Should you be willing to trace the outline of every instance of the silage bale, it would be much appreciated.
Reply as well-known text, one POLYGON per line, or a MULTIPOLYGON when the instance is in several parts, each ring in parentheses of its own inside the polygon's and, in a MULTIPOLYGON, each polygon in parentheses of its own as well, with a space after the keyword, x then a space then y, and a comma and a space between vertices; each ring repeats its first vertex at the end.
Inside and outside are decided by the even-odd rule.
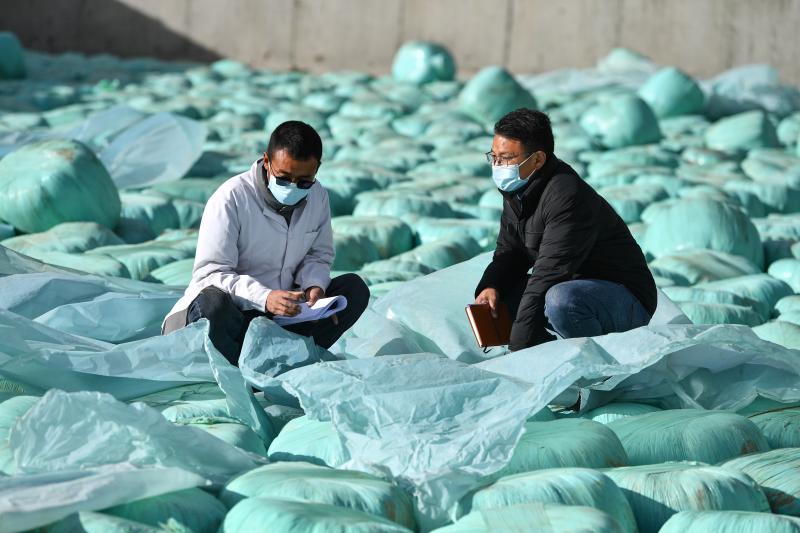
POLYGON ((366 271, 418 271, 426 274, 434 271, 439 270, 470 259, 483 251, 482 247, 471 237, 463 235, 459 237, 450 237, 420 245, 406 252, 388 259, 365 264, 363 268, 366 271))
POLYGON ((791 214, 800 211, 800 190, 780 183, 769 183, 737 180, 726 182, 723 187, 724 191, 739 199, 742 205, 748 205, 748 195, 755 196, 764 207, 766 214, 777 213, 791 214))
POLYGON ((457 513, 458 518, 470 512, 506 508, 513 505, 530 503, 555 504, 590 507, 602 511, 615 518, 624 532, 636 532, 635 518, 628 502, 621 490, 605 475, 595 470, 580 468, 554 468, 544 470, 519 474, 503 477, 491 485, 466 496, 460 503, 457 513))
POLYGON ((674 409, 629 417, 612 422, 607 425, 618 437, 627 454, 631 465, 643 465, 671 461, 700 461, 708 463, 716 463, 745 454, 769 450, 769 445, 758 427, 745 417, 728 412, 693 409, 674 409))
POLYGON ((264 444, 270 444, 262 441, 254 431, 246 425, 236 422, 222 422, 220 423, 190 423, 186 425, 195 427, 204 431, 231 445, 252 453, 266 457, 268 452, 264 444))
POLYGON ((4 157, 0 161, 0 218, 25 232, 32 233, 45 231, 63 222, 95 222, 108 228, 116 227, 120 214, 120 199, 116 187, 101 161, 84 145, 76 141, 52 140, 27 144, 4 157))
POLYGON ((597 191, 614 209, 620 216, 626 224, 637 222, 641 219, 641 212, 649 205, 660 200, 667 198, 667 192, 663 187, 656 185, 619 185, 621 186, 603 187, 597 191))
POLYGON ((285 462, 265 465, 245 473, 228 482, 219 498, 230 508, 243 499, 255 497, 272 497, 295 501, 303 501, 337 506, 385 518, 411 529, 416 527, 412 503, 408 495, 391 483, 365 473, 346 470, 338 470, 302 462, 285 462))
POLYGON ((568 531, 574 533, 621 533, 625 531, 615 518, 606 513, 591 507, 545 504, 533 502, 514 505, 497 509, 485 509, 473 511, 451 525, 436 529, 434 533, 481 533, 523 531, 534 531, 544 533, 558 533, 568 531))
POLYGON ((459 94, 458 101, 459 110, 482 124, 492 124, 508 113, 519 108, 526 108, 537 109, 537 104, 533 95, 527 90, 504 68, 497 66, 491 66, 483 69, 476 74, 468 81, 459 94))
POLYGON ((525 432, 517 444, 510 462, 496 475, 500 476, 558 467, 604 468, 629 464, 625 451, 615 434, 604 425, 590 420, 568 418, 541 422, 525 422, 525 432))
POLYGON ((288 422, 273 440, 268 449, 268 457, 272 462, 285 461, 299 461, 336 468, 349 459, 347 452, 344 448, 333 425, 330 421, 316 421, 305 415, 288 422))
POLYGON ((180 217, 171 200, 166 196, 136 193, 128 193, 124 192, 120 194, 121 203, 121 225, 129 224, 143 229, 144 232, 154 238, 169 229, 177 229, 180 225, 180 217))
POLYGON ((683 199, 672 203, 655 213, 647 220, 648 226, 644 241, 646 251, 657 257, 685 250, 705 249, 739 255, 749 260, 760 269, 764 263, 764 253, 758 232, 753 224, 741 210, 724 203, 708 199, 683 199))
POLYGON ((758 148, 779 146, 775 127, 763 111, 748 111, 719 120, 705 131, 705 143, 709 148, 724 151, 743 151, 758 148))
POLYGON ((776 311, 780 314, 797 311, 800 311, 800 295, 790 295, 784 297, 777 301, 774 307, 776 311))
POLYGON ((753 454, 725 462, 721 466, 747 475, 760 485, 767 498, 773 513, 796 516, 800 516, 800 448, 784 448, 757 454, 753 454))
POLYGON ((11 429, 15 424, 19 418, 26 414, 31 407, 41 399, 37 396, 18 395, 8 399, 0 403, 0 473, 8 475, 13 475, 16 470, 16 466, 8 440, 11 429))
POLYGON ((655 114, 645 101, 634 95, 618 95, 602 100, 585 112, 580 118, 579 122, 581 126, 594 141, 603 146, 610 149, 658 142, 662 137, 655 114))
POLYGON ((768 274, 787 283, 795 293, 800 293, 800 260, 796 259, 781 259, 771 264, 768 269, 768 274))
POLYGON ((472 238, 483 248, 494 244, 500 228, 499 218, 495 221, 471 219, 451 219, 441 218, 421 217, 414 221, 412 225, 422 244, 459 237, 466 235, 472 238))
POLYGON ((713 281, 754 274, 758 274, 762 271, 749 260, 740 256, 709 250, 690 250, 661 256, 650 262, 649 266, 654 273, 661 276, 685 280, 684 285, 694 285, 701 282, 713 281))
POLYGON ((354 271, 359 269, 366 263, 379 260, 379 253, 377 248, 373 242, 365 235, 348 235, 334 234, 334 248, 336 252, 332 269, 339 271, 354 271))
POLYGON ((344 235, 363 236, 374 243, 381 258, 388 258, 410 250, 414 244, 414 237, 410 226, 400 219, 387 216, 343 216, 332 218, 332 226, 335 235, 344 235))
POLYGON ((793 149, 798 146, 798 142, 800 142, 800 112, 795 112, 781 120, 777 127, 776 132, 779 142, 784 146, 788 148, 793 149))
POLYGON ((52 227, 47 231, 18 236, 3 240, 0 244, 15 251, 28 255, 33 251, 50 252, 79 253, 101 246, 124 244, 122 240, 107 228, 94 222, 65 222, 52 227))
POLYGON ((229 177, 224 177, 220 178, 186 178, 179 180, 154 184, 150 189, 176 199, 180 199, 204 203, 209 199, 220 185, 229 179, 229 177))
POLYGON ((800 325, 785 321, 779 320, 774 320, 752 328, 753 332, 761 339, 778 344, 786 348, 795 349, 800 350, 800 325))
POLYGON ((748 417, 762 432, 765 436, 771 448, 800 448, 800 409, 796 407, 783 407, 753 414, 748 417))
POLYGON ((718 533, 759 533, 763 532, 778 533, 800 533, 800 519, 792 517, 756 512, 732 511, 683 511, 672 516, 659 531, 659 533, 705 533, 711 531, 718 533))
MULTIPOLYGON (((682 287, 674 286, 661 289, 673 302, 691 302, 715 304, 725 304, 738 306, 755 308, 755 303, 752 299, 722 290, 705 289, 696 287, 682 287)), ((768 316, 759 315, 763 320, 767 320, 768 316)))
POLYGON ((738 324, 750 326, 756 326, 764 322, 762 318, 756 311, 748 307, 730 304, 711 303, 703 302, 689 302, 673 301, 690 320, 694 324, 738 324))
POLYGON ((603 406, 587 411, 579 416, 582 418, 605 424, 621 419, 648 413, 660 411, 657 407, 646 404, 631 402, 613 402, 603 406))
POLYGON ((639 96, 648 103, 658 117, 672 117, 682 115, 689 115, 702 113, 705 101, 705 95, 697 82, 684 72, 674 67, 667 67, 660 70, 648 78, 638 91, 639 96))
POLYGON ((112 257, 98 254, 90 254, 70 253, 55 251, 40 251, 37 249, 31 249, 25 254, 31 257, 48 264, 71 269, 91 274, 124 278, 131 278, 130 272, 126 265, 112 257))
MULTIPOLYGON (((65 518, 40 529, 46 533, 163 533, 164 529, 158 526, 154 527, 138 522, 97 512, 83 511, 71 514, 65 518)), ((168 526, 178 525, 173 522, 168 526)))
POLYGON ((643 533, 656 532, 673 514, 687 510, 727 510, 769 512, 769 503, 760 488, 750 477, 729 469, 695 463, 666 463, 610 469, 602 471, 622 490, 629 502, 634 513, 639 531, 643 533))
POLYGON ((141 280, 148 280, 150 272, 172 262, 187 258, 190 254, 181 250, 162 245, 156 242, 139 244, 121 245, 99 247, 91 250, 84 255, 88 256, 101 255, 108 256, 124 264, 130 273, 132 279, 141 280))
POLYGON ((410 533, 411 530, 384 518, 359 511, 333 505, 308 502, 294 501, 278 498, 255 497, 244 499, 235 505, 226 515, 218 533, 240 533, 246 531, 263 531, 266 524, 270 530, 283 533, 336 532, 361 533, 410 533))
POLYGON ((421 41, 411 41, 403 44, 396 53, 394 59, 392 67, 392 75, 395 80, 419 85, 435 81, 449 81, 454 79, 456 70, 454 59, 446 48, 436 43, 421 41))
POLYGON ((399 218, 412 214, 443 218, 452 218, 454 213, 451 207, 444 201, 434 199, 420 193, 413 194, 391 191, 370 191, 357 195, 356 200, 356 205, 353 211, 353 216, 389 216, 399 218))
POLYGON ((173 527, 199 533, 215 533, 225 517, 226 511, 224 504, 208 493, 198 488, 190 488, 119 505, 102 510, 103 513, 156 527, 162 527, 168 523, 174 524, 173 527))
POLYGON ((14 33, 8 32, 0 32, 0 79, 20 79, 25 78, 27 73, 26 68, 24 51, 19 41, 14 33))
POLYGON ((786 283, 767 274, 756 274, 716 281, 706 282, 698 284, 696 288, 724 291, 749 299, 753 302, 754 309, 765 319, 769 317, 776 303, 785 296, 793 294, 791 287, 786 283))
POLYGON ((192 278, 194 262, 194 258, 188 258, 169 263, 153 270, 148 274, 151 278, 166 285, 181 286, 188 286, 192 278))

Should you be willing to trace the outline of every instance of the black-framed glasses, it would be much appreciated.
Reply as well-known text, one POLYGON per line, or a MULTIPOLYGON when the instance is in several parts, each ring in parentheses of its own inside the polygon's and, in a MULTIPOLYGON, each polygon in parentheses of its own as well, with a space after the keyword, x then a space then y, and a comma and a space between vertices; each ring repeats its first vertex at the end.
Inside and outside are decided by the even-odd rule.
POLYGON ((293 183, 296 185, 298 189, 306 190, 311 188, 315 182, 315 180, 299 180, 295 182, 282 178, 275 177, 276 183, 280 186, 289 186, 293 183))
MULTIPOLYGON (((507 166, 511 164, 510 162, 524 154, 518 154, 500 157, 498 157, 494 152, 490 151, 485 153, 486 161, 491 165, 500 165, 507 166)), ((531 152, 522 163, 523 163, 532 156, 531 152)))

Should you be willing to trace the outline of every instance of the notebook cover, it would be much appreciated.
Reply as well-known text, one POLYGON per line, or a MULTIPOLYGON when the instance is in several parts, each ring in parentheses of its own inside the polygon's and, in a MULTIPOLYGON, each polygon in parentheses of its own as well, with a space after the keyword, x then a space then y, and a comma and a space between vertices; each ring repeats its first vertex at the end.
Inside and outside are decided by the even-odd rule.
POLYGON ((477 342, 481 348, 506 345, 509 343, 512 322, 507 309, 504 304, 498 301, 497 308, 497 318, 492 317, 491 312, 491 307, 487 304, 473 304, 466 306, 465 310, 471 327, 477 342))

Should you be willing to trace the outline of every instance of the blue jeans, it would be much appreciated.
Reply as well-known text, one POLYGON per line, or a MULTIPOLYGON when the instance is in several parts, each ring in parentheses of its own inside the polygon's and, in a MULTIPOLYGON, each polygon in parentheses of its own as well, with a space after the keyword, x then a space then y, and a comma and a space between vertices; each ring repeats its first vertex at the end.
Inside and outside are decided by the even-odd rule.
POLYGON ((563 282, 553 286, 546 292, 544 312, 553 332, 562 338, 597 336, 615 332, 626 331, 649 324, 651 316, 634 295, 623 285, 609 281, 593 279, 583 279, 563 282))

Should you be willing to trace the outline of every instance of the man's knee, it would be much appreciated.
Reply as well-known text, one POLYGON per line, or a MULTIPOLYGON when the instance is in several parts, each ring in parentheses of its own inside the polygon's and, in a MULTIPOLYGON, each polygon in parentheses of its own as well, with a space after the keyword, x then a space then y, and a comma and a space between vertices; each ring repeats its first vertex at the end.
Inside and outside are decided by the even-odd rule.
POLYGON ((188 317, 190 321, 195 321, 201 318, 213 318, 222 315, 229 315, 235 306, 229 293, 215 286, 209 286, 202 289, 198 295, 191 303, 188 317))
POLYGON ((563 318, 570 306, 574 296, 574 292, 568 281, 553 286, 545 293, 545 302, 544 311, 545 315, 551 323, 558 322, 563 318))
POLYGON ((353 273, 348 273, 340 276, 339 277, 348 301, 348 307, 361 312, 366 308, 369 302, 370 294, 369 288, 361 277, 353 273))

